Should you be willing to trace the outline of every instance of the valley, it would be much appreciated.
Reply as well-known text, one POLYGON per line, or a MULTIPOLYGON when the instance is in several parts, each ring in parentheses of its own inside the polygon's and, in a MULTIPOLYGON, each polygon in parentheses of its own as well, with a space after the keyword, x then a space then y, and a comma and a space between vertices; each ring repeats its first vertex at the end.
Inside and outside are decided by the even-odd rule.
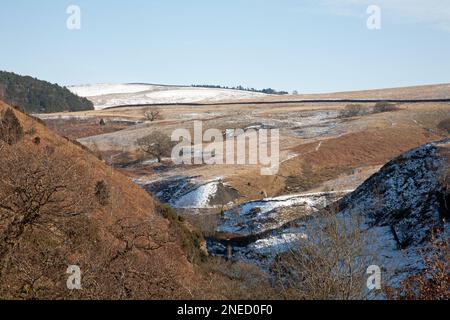
MULTIPOLYGON (((431 142, 447 139, 450 134, 439 126, 442 120, 450 117, 450 103, 446 101, 450 94, 449 85, 295 97, 291 96, 274 97, 259 94, 246 101, 246 92, 240 100, 219 100, 227 97, 213 90, 204 96, 210 98, 201 103, 184 89, 175 89, 184 97, 178 101, 146 100, 155 87, 128 86, 100 86, 102 95, 98 97, 99 87, 80 87, 77 92, 89 96, 96 94, 94 101, 96 110, 62 114, 36 115, 46 121, 61 119, 63 125, 54 127, 56 131, 64 130, 64 122, 82 119, 97 123, 103 120, 112 132, 80 137, 78 141, 128 177, 158 200, 171 206, 196 229, 200 230, 205 238, 209 254, 256 265, 264 270, 269 270, 276 257, 289 252, 308 237, 308 230, 325 209, 332 207, 337 203, 345 203, 365 186, 365 182, 380 174, 386 164, 403 153, 431 142), (260 175, 261 164, 174 164, 168 156, 159 163, 141 151, 136 141, 152 132, 162 132, 170 136, 173 131, 181 128, 193 133, 195 121, 201 121, 204 130, 213 128, 221 131, 225 136, 228 129, 256 130, 277 129, 280 136, 279 168, 274 175, 260 175), (157 110, 161 117, 154 121, 147 120, 144 114, 150 110, 157 110), (404 99, 393 107, 383 99, 404 99), (114 129, 114 123, 128 124, 122 129, 114 129), (135 91, 146 94, 144 101, 135 91), (352 105, 357 112, 349 114, 352 105), (299 98, 313 101, 297 102, 299 98), (133 105, 116 107, 125 103, 133 105), (330 102, 322 99, 335 99, 330 102)), ((383 260, 393 284, 401 274, 417 265, 419 258, 399 258, 396 241, 405 242, 392 234, 391 229, 380 226, 376 228, 368 228, 382 241, 370 252, 382 251, 383 260)), ((200 149, 213 146, 218 142, 196 140, 200 149)), ((248 143, 245 150, 248 156, 258 152, 248 143)), ((413 199, 420 197, 421 191, 407 195, 413 199)), ((233 150, 217 145, 226 155, 233 150)), ((366 200, 360 199, 353 202, 354 207, 366 200)), ((410 256, 418 248, 415 244, 411 247, 410 256)), ((412 171, 406 179, 412 179, 416 172, 412 171)), ((371 209, 365 208, 361 212, 368 213, 371 209)), ((369 223, 363 218, 362 225, 369 223)))
MULTIPOLYGON (((450 300, 450 1, 380 1, 374 4, 360 0, 270 1, 170 1, 80 1, 71 5, 63 1, 2 1, 0 33, 4 42, 0 54, 0 302, 9 301, 113 301, 101 311, 130 314, 126 307, 166 318, 256 316, 280 317, 282 311, 297 316, 311 307, 313 314, 331 310, 323 302, 352 300, 352 306, 333 302, 333 310, 341 306, 349 312, 358 301, 450 300)), ((416 313, 408 303, 400 314, 416 313)), ((31 310, 12 304, 12 312, 31 310)))

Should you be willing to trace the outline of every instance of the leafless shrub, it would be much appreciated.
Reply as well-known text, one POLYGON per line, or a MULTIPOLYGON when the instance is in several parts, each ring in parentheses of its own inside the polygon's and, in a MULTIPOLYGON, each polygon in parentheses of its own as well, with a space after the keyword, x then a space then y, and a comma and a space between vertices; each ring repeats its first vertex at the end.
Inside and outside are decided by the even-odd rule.
POLYGON ((397 105, 387 102, 378 102, 372 107, 367 107, 363 105, 357 104, 353 104, 347 105, 344 109, 340 111, 339 116, 342 118, 349 118, 367 115, 373 113, 378 113, 391 112, 400 110, 397 105))
POLYGON ((162 117, 160 109, 154 108, 150 109, 148 109, 144 111, 144 118, 148 121, 153 122, 158 120, 162 120, 162 117))
POLYGON ((95 195, 97 199, 98 202, 103 206, 105 206, 109 204, 110 196, 110 191, 107 183, 103 180, 96 182, 95 191, 95 195))
POLYGON ((156 131, 140 139, 138 139, 137 143, 141 150, 146 153, 156 158, 160 164, 163 157, 171 155, 171 151, 173 146, 174 145, 169 136, 160 132, 156 131))
POLYGON ((51 147, 33 144, 30 140, 11 146, 0 142, 0 299, 117 299, 188 298, 187 281, 180 276, 184 264, 182 253, 174 238, 162 231, 163 224, 153 215, 131 215, 118 218, 126 208, 126 201, 111 192, 111 204, 107 206, 112 210, 111 222, 102 215, 96 215, 106 209, 98 205, 94 178, 98 173, 92 168, 91 157, 64 143, 51 147), (67 275, 65 271, 70 264, 79 265, 83 273, 83 290, 69 291, 66 286, 67 275))
POLYGON ((369 265, 369 258, 366 252, 363 237, 358 219, 354 217, 339 217, 330 214, 319 221, 311 221, 312 227, 307 228, 308 238, 299 242, 297 248, 286 254, 278 256, 272 268, 277 280, 277 285, 281 291, 281 295, 287 299, 327 300, 332 299, 342 300, 355 299, 361 299, 365 297, 365 275, 366 269, 369 265))
POLYGON ((37 132, 36 128, 33 126, 28 130, 27 130, 26 134, 32 136, 36 134, 37 132))
POLYGON ((362 105, 358 104, 349 104, 351 105, 347 105, 344 109, 340 111, 339 116, 342 118, 351 118, 353 117, 362 116, 370 113, 370 110, 366 107, 362 105))
POLYGON ((226 300, 230 299, 237 300, 271 300, 279 298, 276 291, 272 286, 268 275, 262 271, 256 266, 239 262, 226 261, 222 258, 216 257, 209 257, 207 261, 201 264, 199 268, 202 274, 208 275, 207 279, 198 282, 195 287, 197 294, 196 299, 211 299, 226 300))
POLYGON ((0 140, 0 299, 161 299, 168 298, 179 299, 193 297, 191 292, 195 278, 177 241, 176 230, 172 233, 164 221, 152 213, 154 203, 144 200, 148 207, 134 206, 133 212, 127 212, 136 200, 127 194, 135 187, 119 183, 117 178, 107 178, 102 170, 102 166, 89 155, 64 140, 56 139, 50 142, 48 138, 38 146, 29 139, 25 138, 12 147, 0 140), (83 290, 68 290, 66 286, 67 276, 66 267, 73 264, 81 267, 83 290), (104 180, 108 185, 114 183, 116 187, 110 189, 110 202, 107 207, 100 206, 95 196, 95 192, 104 188, 96 188, 96 182, 104 180), (104 214, 109 208, 111 215, 104 214))
POLYGON ((373 109, 373 112, 376 113, 391 112, 400 110, 397 105, 387 102, 379 102, 377 103, 376 103, 373 109))
POLYGON ((450 118, 446 118, 448 119, 445 119, 439 122, 438 127, 441 130, 445 132, 450 134, 450 118))
POLYGON ((205 241, 202 234, 198 230, 194 229, 190 229, 184 221, 182 217, 177 214, 174 209, 169 206, 165 205, 158 206, 158 210, 162 216, 170 221, 172 230, 174 232, 174 236, 179 238, 180 243, 187 256, 189 261, 195 263, 204 262, 206 259, 207 251, 202 248, 205 241))
POLYGON ((0 178, 0 261, 2 265, 0 272, 0 278, 10 259, 10 254, 25 234, 33 229, 43 229, 50 233, 52 232, 52 224, 55 220, 79 216, 87 213, 92 203, 89 193, 91 189, 88 180, 80 178, 80 173, 87 174, 85 169, 82 169, 82 159, 71 159, 69 155, 62 155, 50 147, 41 147, 35 144, 21 143, 14 146, 4 146, 1 155, 0 178))

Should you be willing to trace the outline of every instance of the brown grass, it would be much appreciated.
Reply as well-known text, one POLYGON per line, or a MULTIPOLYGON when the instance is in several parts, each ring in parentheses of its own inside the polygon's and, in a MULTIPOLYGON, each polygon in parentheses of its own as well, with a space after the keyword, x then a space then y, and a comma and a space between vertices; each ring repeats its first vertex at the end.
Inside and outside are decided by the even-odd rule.
MULTIPOLYGON (((127 177, 107 166, 82 147, 54 134, 41 123, 15 110, 18 118, 27 133, 32 128, 33 135, 26 135, 23 141, 12 147, 18 155, 23 154, 23 165, 44 169, 46 177, 56 177, 54 172, 71 172, 64 178, 73 185, 70 197, 64 197, 66 191, 62 191, 60 199, 77 199, 88 205, 76 215, 57 216, 64 211, 52 205, 41 211, 39 220, 27 225, 6 251, 7 260, 0 256, 0 298, 5 299, 190 299, 194 298, 209 299, 250 299, 270 297, 271 288, 266 277, 254 267, 243 264, 229 264, 220 259, 206 258, 199 253, 199 247, 203 245, 201 235, 170 211, 161 212, 158 205, 148 193, 130 181, 127 177), (78 265, 82 272, 82 291, 66 289, 67 265, 78 265), (44 168, 40 157, 32 156, 49 147, 56 158, 76 169, 56 171, 52 166, 60 163, 49 160, 44 168), (107 192, 101 192, 100 202, 96 195, 99 181, 106 187, 107 192), (38 146, 32 140, 37 135, 42 140, 38 146)), ((22 169, 9 162, 11 169, 0 171, 2 181, 15 176, 9 174, 22 169)), ((9 217, 9 213, 0 208, 0 217, 9 217)), ((2 146, 0 156, 5 160, 5 152, 10 152, 2 146)), ((6 190, 0 192, 0 199, 7 199, 6 190)), ((0 226, 8 228, 6 222, 2 218, 0 226)), ((8 107, 0 103, 0 110, 8 107)))
POLYGON ((383 165, 400 154, 432 140, 438 140, 439 136, 430 137, 430 133, 416 128, 388 128, 381 130, 370 130, 356 133, 352 133, 322 141, 321 146, 317 151, 318 142, 306 144, 294 148, 293 152, 301 154, 299 157, 287 162, 281 167, 279 176, 284 182, 283 193, 288 192, 293 193, 307 191, 314 188, 327 181, 337 178, 343 174, 350 174, 354 168, 370 166, 383 165))
MULTIPOLYGON (((121 174, 108 167, 78 146, 52 133, 41 124, 20 113, 16 113, 26 132, 33 126, 36 135, 42 139, 38 146, 31 142, 32 137, 26 137, 18 146, 23 144, 20 150, 14 148, 15 152, 25 152, 33 146, 38 150, 51 147, 56 155, 68 163, 75 160, 78 167, 73 173, 78 177, 71 182, 75 185, 87 184, 91 187, 81 189, 93 196, 96 181, 104 181, 110 188, 109 201, 103 205, 96 205, 82 214, 76 216, 47 220, 52 209, 43 213, 42 228, 33 225, 27 226, 12 249, 8 250, 9 262, 5 265, 0 280, 0 296, 4 298, 47 299, 73 298, 94 299, 102 298, 113 299, 146 299, 191 298, 192 294, 189 287, 196 283, 194 269, 187 259, 177 239, 170 230, 170 222, 157 215, 155 203, 149 195, 121 174), (65 287, 66 269, 69 264, 79 265, 83 274, 83 291, 70 291, 65 287), (73 235, 74 242, 70 242, 66 232, 73 235), (51 263, 54 267, 48 268, 47 263, 51 263)), ((33 165, 38 168, 42 165, 38 157, 27 157, 28 161, 38 161, 33 165)), ((79 194, 78 199, 89 203, 88 197, 79 194)), ((2 157, 9 151, 2 149, 2 157)), ((48 175, 55 171, 49 168, 48 175)))
POLYGON ((104 134, 111 133, 125 129, 129 126, 125 124, 121 124, 107 123, 104 125, 100 125, 100 121, 101 119, 83 120, 72 119, 68 120, 58 119, 52 119, 48 120, 45 120, 45 122, 49 128, 58 134, 66 137, 70 139, 75 140, 87 137, 104 134))

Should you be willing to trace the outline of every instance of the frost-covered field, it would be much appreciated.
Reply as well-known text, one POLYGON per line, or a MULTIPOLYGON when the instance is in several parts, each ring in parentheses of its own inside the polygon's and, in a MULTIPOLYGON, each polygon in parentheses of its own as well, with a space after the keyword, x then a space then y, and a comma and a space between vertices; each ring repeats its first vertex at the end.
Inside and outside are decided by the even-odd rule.
POLYGON ((94 103, 96 110, 100 110, 117 106, 151 104, 194 103, 207 102, 213 102, 245 99, 260 98, 268 95, 260 93, 227 89, 201 88, 176 86, 168 86, 145 84, 96 84, 92 85, 71 86, 67 88, 77 95, 88 98, 94 103))

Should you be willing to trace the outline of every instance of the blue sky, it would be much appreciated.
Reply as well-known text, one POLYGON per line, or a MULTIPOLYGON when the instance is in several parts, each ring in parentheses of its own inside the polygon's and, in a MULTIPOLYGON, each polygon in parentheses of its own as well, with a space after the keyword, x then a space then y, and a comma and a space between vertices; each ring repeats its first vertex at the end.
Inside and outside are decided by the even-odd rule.
POLYGON ((33 76, 63 85, 93 83, 140 82, 172 84, 201 84, 240 85, 259 88, 272 87, 276 89, 308 93, 364 89, 450 82, 450 0, 303 0, 230 0, 224 1, 202 0, 138 0, 118 1, 96 0, 42 0, 38 1, 20 0, 4 0, 0 10, 0 35, 2 42, 0 53, 0 69, 33 76), (371 4, 378 4, 382 11, 382 29, 373 31, 366 28, 367 8, 371 4), (81 30, 71 31, 66 28, 67 8, 71 4, 81 7, 81 30))

